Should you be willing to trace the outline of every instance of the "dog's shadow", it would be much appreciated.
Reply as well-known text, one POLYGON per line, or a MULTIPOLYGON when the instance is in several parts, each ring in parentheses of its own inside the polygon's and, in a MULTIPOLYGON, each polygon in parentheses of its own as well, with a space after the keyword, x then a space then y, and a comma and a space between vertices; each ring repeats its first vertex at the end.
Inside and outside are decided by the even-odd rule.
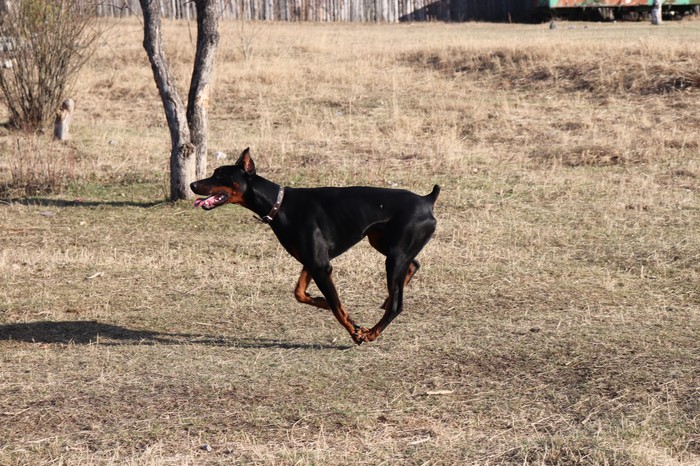
POLYGON ((98 345, 181 345, 198 344, 212 346, 219 346, 245 348, 316 349, 330 349, 341 350, 351 348, 348 346, 290 342, 260 338, 241 338, 219 337, 204 335, 158 332, 146 330, 136 330, 95 321, 37 321, 31 322, 6 324, 0 325, 0 341, 12 341, 49 344, 98 345))

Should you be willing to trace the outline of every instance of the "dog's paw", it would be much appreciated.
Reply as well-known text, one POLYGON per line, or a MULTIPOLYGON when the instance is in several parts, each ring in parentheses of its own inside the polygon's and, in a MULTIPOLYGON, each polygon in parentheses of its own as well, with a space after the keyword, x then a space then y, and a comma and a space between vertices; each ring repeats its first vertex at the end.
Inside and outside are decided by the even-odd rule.
POLYGON ((371 340, 368 340, 369 329, 368 329, 364 327, 357 327, 355 333, 351 335, 353 339, 356 344, 358 345, 371 340))

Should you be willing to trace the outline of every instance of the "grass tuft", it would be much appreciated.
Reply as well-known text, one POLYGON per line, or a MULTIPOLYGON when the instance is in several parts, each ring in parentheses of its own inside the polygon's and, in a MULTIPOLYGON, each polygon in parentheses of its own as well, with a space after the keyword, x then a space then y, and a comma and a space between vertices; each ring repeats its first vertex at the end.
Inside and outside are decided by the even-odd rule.
POLYGON ((40 136, 20 136, 4 142, 5 162, 9 177, 4 182, 0 182, 0 196, 4 197, 19 196, 32 196, 46 194, 59 194, 65 190, 68 185, 76 179, 75 163, 76 155, 76 150, 67 145, 51 142, 40 136))
POLYGON ((580 45, 565 44, 556 48, 537 46, 525 49, 519 47, 495 48, 455 47, 435 50, 425 49, 405 53, 399 58, 400 62, 414 67, 431 69, 451 78, 468 75, 479 80, 498 80, 518 88, 542 91, 557 91, 561 92, 582 91, 597 95, 628 94, 654 95, 687 90, 700 87, 700 72, 695 65, 696 53, 681 49, 670 52, 661 45, 643 50, 636 47, 610 53, 606 45, 592 44, 582 49, 580 45))

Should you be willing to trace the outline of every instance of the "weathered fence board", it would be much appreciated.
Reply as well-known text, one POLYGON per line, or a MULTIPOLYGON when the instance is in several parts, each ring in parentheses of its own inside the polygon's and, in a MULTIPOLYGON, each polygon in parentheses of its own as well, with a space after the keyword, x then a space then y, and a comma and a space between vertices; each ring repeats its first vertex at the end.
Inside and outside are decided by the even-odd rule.
MULTIPOLYGON (((425 21, 433 20, 452 21, 476 20, 493 21, 523 20, 535 7, 536 2, 532 0, 217 0, 222 17, 226 19, 295 21, 318 21, 329 22, 340 21, 373 22, 425 21)), ((97 15, 118 17, 142 14, 138 0, 108 0, 97 5, 97 15)), ((175 19, 195 19, 195 14, 193 0, 159 0, 164 17, 175 19)))
MULTIPOLYGON (((605 6, 609 11, 630 9, 651 10, 652 0, 568 0, 216 0, 223 19, 294 21, 317 21, 326 22, 343 21, 368 22, 431 21, 483 21, 514 22, 531 21, 537 17, 537 12, 556 11, 595 10, 605 6)), ((101 16, 119 16, 141 15, 139 0, 105 0, 97 5, 97 14, 101 16)), ((195 19, 195 9, 193 0, 160 0, 163 17, 178 19, 195 19)), ((700 10, 700 0, 664 0, 665 8, 675 8, 681 13, 700 10)))

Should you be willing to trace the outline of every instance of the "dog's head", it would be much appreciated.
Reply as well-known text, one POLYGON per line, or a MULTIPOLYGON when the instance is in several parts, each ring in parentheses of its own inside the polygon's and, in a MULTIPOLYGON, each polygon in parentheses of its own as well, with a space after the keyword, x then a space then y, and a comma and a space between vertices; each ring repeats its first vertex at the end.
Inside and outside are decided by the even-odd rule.
POLYGON ((210 210, 225 204, 231 203, 244 205, 244 193, 246 192, 250 178, 255 174, 255 166, 250 154, 249 148, 245 148, 235 165, 222 166, 216 169, 211 177, 207 178, 191 183, 190 188, 194 193, 203 196, 207 196, 204 198, 198 198, 195 202, 195 207, 200 207, 206 210, 210 210))

